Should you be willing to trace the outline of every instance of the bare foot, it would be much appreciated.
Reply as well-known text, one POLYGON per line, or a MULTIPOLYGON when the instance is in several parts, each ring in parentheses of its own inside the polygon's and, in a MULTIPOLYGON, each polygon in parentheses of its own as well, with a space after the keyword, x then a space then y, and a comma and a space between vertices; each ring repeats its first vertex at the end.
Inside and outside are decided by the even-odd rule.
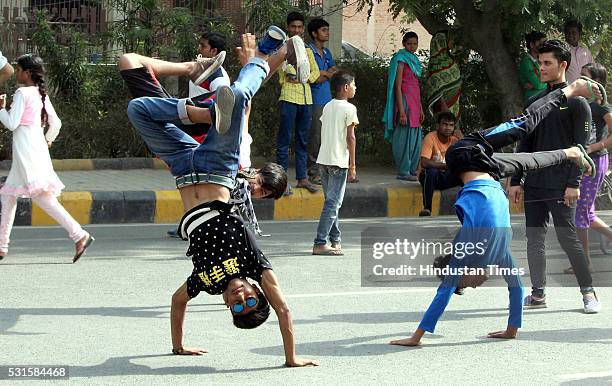
POLYGON ((517 328, 511 327, 509 326, 506 330, 500 331, 491 332, 487 334, 488 339, 489 338, 506 339, 512 339, 516 338, 516 337, 518 330, 517 328))
POLYGON ((411 338, 407 338, 399 340, 394 340, 390 342, 391 345, 410 346, 412 347, 421 345, 420 339, 409 337, 411 338))

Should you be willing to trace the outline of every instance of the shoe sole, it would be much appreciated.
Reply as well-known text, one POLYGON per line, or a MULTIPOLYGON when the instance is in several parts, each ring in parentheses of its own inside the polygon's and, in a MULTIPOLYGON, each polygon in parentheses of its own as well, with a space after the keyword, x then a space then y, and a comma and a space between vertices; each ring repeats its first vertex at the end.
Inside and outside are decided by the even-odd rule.
POLYGON ((527 309, 536 309, 547 308, 547 305, 545 304, 542 304, 538 305, 524 305, 523 307, 527 309))
POLYGON ((289 43, 292 44, 295 53, 296 59, 296 63, 290 63, 295 67, 298 81, 301 83, 306 83, 310 75, 310 65, 307 54, 305 46, 303 40, 299 36, 295 36, 289 39, 289 43))
POLYGON ((600 312, 601 310, 601 306, 600 306, 596 309, 583 309, 584 313, 587 314, 595 314, 600 312))
POLYGON ((283 41, 286 39, 286 33, 280 28, 276 26, 270 26, 268 29, 267 34, 272 38, 276 40, 283 41))
POLYGON ((231 125, 231 119, 235 102, 235 97, 233 92, 229 86, 222 86, 217 89, 215 109, 216 115, 215 123, 217 132, 220 134, 225 134, 229 129, 231 125))
POLYGON ((221 67, 224 62, 226 55, 226 51, 222 51, 215 57, 215 61, 194 81, 194 84, 199 85, 221 67))

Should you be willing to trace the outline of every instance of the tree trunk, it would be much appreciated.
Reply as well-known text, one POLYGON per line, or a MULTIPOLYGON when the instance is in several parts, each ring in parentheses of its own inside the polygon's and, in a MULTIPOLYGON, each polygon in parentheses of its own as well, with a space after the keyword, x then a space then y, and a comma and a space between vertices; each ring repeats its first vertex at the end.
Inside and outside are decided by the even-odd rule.
POLYGON ((491 0, 483 4, 482 11, 475 9, 472 0, 453 0, 457 14, 460 19, 464 34, 463 38, 467 38, 470 47, 474 48, 482 56, 484 66, 490 81, 494 88, 499 98, 498 104, 505 119, 511 118, 523 110, 522 93, 519 82, 516 63, 505 44, 501 29, 501 19, 496 0, 491 0))

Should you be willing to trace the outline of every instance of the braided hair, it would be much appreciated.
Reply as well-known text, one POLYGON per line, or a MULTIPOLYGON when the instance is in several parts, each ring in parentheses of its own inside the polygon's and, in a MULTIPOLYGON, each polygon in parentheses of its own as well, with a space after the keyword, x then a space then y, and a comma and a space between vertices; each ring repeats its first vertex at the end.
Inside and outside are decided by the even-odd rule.
POLYGON ((44 129, 48 122, 48 115, 45 108, 45 102, 47 95, 47 87, 44 78, 44 72, 43 61, 38 55, 27 54, 17 58, 17 65, 24 71, 30 71, 32 81, 33 81, 38 88, 42 100, 41 119, 41 125, 44 129))

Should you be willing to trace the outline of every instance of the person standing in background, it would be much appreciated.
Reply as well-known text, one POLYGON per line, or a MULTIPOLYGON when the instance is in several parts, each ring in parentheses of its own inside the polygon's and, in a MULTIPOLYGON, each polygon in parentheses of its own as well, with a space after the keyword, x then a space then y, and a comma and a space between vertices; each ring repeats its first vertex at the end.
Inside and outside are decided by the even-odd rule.
POLYGON ((575 20, 570 20, 565 23, 564 27, 565 41, 570 45, 571 61, 566 72, 566 80, 570 83, 574 81, 580 77, 582 68, 587 64, 591 63, 594 61, 590 51, 587 47, 579 45, 582 33, 582 24, 575 20))
POLYGON ((392 57, 389 68, 387 91, 387 101, 383 119, 385 126, 385 139, 391 142, 395 164, 398 171, 397 179, 409 181, 417 181, 416 173, 420 162, 420 152, 423 137, 421 127, 424 117, 421 101, 420 87, 418 79, 421 75, 422 65, 415 53, 418 47, 418 35, 413 32, 407 32, 403 37, 402 41, 403 47, 392 57))
POLYGON ((324 20, 320 18, 315 18, 309 22, 307 27, 309 36, 313 41, 306 46, 313 52, 314 58, 318 66, 320 75, 316 82, 311 84, 311 88, 313 104, 312 109, 312 121, 309 152, 309 161, 310 167, 309 172, 311 180, 315 183, 319 183, 321 181, 316 161, 321 143, 321 117, 324 106, 332 100, 330 85, 330 78, 337 69, 336 64, 329 49, 324 46, 329 40, 329 24, 324 20))
POLYGON ((546 83, 540 81, 540 73, 538 59, 538 49, 546 39, 546 35, 544 33, 537 31, 532 31, 525 36, 527 52, 524 53, 519 64, 519 79, 524 92, 524 101, 526 101, 546 88, 546 83))

